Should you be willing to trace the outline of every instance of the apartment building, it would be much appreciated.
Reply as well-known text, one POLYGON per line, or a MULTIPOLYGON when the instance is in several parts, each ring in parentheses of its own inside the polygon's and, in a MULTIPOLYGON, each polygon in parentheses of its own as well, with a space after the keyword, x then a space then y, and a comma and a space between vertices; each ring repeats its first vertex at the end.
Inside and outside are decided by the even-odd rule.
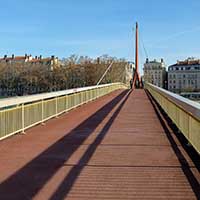
POLYGON ((32 57, 32 55, 28 55, 26 54, 23 56, 15 56, 13 53, 11 57, 9 57, 6 55, 2 58, 0 58, 0 63, 7 63, 14 64, 19 63, 19 64, 21 63, 40 64, 48 66, 50 66, 50 69, 52 69, 57 66, 58 66, 59 62, 58 57, 52 56, 47 58, 43 58, 41 55, 39 56, 32 57))
POLYGON ((0 63, 24 63, 29 62, 34 59, 33 58, 31 55, 24 54, 26 55, 23 56, 15 56, 13 53, 11 57, 9 57, 6 55, 2 58, 0 58, 0 63))
POLYGON ((147 57, 146 62, 144 65, 144 73, 143 77, 144 81, 155 85, 162 88, 166 88, 167 83, 166 80, 166 69, 165 64, 163 59, 162 59, 159 61, 155 60, 151 61, 150 62, 148 58, 147 57))
POLYGON ((177 63, 173 65, 169 66, 168 71, 168 90, 169 90, 176 93, 187 92, 199 92, 200 90, 200 61, 199 59, 189 58, 187 60, 181 61, 177 61, 177 63))

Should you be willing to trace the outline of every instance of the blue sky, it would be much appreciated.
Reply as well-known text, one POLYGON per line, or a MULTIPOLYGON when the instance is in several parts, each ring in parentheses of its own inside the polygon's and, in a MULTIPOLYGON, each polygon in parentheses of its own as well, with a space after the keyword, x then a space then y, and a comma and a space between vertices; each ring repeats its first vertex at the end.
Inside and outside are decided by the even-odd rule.
MULTIPOLYGON (((17 55, 28 53, 34 55, 42 55, 47 56, 55 54, 61 58, 72 54, 85 55, 95 57, 104 54, 120 57, 124 57, 130 60, 134 60, 134 47, 133 28, 136 21, 139 22, 141 36, 148 53, 150 59, 163 57, 168 65, 174 63, 178 59, 184 59, 190 56, 200 57, 200 0, 100 0, 29 0, 12 0, 6 1, 0 0, 1 7, 0 18, 0 55, 9 54, 13 53, 17 55)), ((141 47, 140 52, 140 66, 144 62, 145 56, 143 49, 141 47)))

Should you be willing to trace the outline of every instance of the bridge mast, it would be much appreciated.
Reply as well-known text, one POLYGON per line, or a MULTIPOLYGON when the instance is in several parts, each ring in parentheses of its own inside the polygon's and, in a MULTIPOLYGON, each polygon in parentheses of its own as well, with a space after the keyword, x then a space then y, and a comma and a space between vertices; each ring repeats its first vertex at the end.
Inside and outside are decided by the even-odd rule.
POLYGON ((139 61, 138 52, 139 49, 138 44, 138 24, 136 21, 136 35, 135 48, 135 64, 137 74, 138 72, 138 66, 139 62, 137 61, 139 61))
POLYGON ((139 37, 138 28, 138 24, 136 21, 136 32, 135 41, 136 39, 135 44, 135 69, 136 67, 133 79, 133 87, 139 88, 141 84, 140 83, 139 67, 139 52, 138 54, 139 50, 139 41, 138 43, 139 37))

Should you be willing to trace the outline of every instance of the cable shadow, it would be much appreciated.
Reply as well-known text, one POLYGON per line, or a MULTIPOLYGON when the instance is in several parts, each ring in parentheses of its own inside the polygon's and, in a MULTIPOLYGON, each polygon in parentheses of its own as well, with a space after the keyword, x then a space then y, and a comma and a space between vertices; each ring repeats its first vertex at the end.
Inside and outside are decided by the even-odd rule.
POLYGON ((171 125, 171 124, 168 117, 167 117, 165 112, 164 111, 156 101, 151 94, 147 91, 146 92, 146 93, 158 117, 161 124, 170 143, 173 150, 179 161, 181 165, 181 168, 191 187, 197 199, 200 199, 200 185, 197 179, 194 175, 187 160, 184 156, 179 147, 176 143, 170 132, 170 128, 176 135, 176 133, 171 125))
POLYGON ((131 93, 131 91, 130 91, 113 114, 109 120, 98 135, 94 141, 88 148, 81 158, 77 164, 78 165, 73 166, 71 170, 70 170, 68 174, 64 179, 60 185, 54 193, 50 199, 51 200, 61 200, 65 198, 70 191, 75 182, 77 178, 80 174, 84 168, 87 164, 99 145, 102 141, 106 135, 111 126, 121 110, 126 102, 128 98, 131 93))
POLYGON ((24 166, 0 184, 0 199, 6 199, 25 200, 32 199, 54 175, 65 163, 71 156, 80 146, 92 133, 96 128, 105 118, 110 112, 127 94, 128 90, 123 91, 117 96, 108 103, 101 108, 80 124, 75 128, 59 140, 49 147, 35 158, 29 162, 24 166), (78 144, 72 144, 70 145, 69 141, 74 141, 78 141, 78 144), (84 133, 82 136, 80 133, 82 130, 84 133))

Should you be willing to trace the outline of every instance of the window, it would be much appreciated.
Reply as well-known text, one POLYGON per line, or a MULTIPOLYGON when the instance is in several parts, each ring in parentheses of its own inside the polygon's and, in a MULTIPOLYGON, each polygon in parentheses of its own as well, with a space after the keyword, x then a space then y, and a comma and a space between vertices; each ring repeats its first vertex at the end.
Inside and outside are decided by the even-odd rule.
POLYGON ((196 90, 198 86, 197 84, 197 80, 195 80, 195 86, 196 90))

